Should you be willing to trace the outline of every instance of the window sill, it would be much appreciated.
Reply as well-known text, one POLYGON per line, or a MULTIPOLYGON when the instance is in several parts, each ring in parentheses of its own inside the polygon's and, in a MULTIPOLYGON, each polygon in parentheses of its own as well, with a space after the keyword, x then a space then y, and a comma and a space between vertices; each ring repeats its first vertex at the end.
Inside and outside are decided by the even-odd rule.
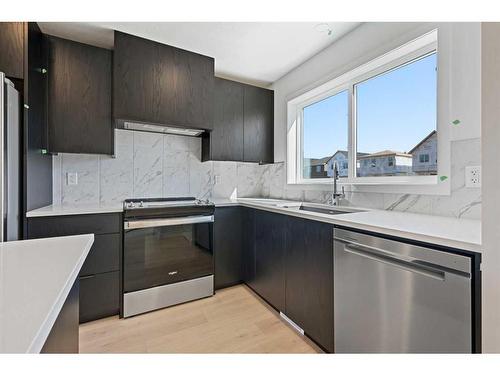
MULTIPOLYGON (((446 179, 443 181, 439 180, 438 176, 420 176, 418 177, 405 178, 399 177, 366 177, 353 179, 341 178, 337 181, 338 186, 344 187, 346 191, 365 193, 383 193, 437 195, 451 195, 450 179, 446 179)), ((328 190, 332 189, 333 179, 313 179, 311 180, 302 180, 295 182, 287 182, 287 186, 298 188, 305 190, 328 190)))

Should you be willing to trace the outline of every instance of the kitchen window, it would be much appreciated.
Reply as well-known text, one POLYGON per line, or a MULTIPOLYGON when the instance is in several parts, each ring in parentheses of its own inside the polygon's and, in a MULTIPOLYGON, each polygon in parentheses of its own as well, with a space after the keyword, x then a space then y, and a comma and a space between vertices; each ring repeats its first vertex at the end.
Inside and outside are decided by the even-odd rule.
MULTIPOLYGON (((434 50, 424 56, 413 59, 390 70, 353 85, 355 108, 356 149, 361 153, 376 156, 372 161, 372 166, 375 170, 367 171, 360 168, 356 171, 356 177, 375 176, 415 176, 418 169, 414 167, 420 149, 425 147, 437 149, 436 121, 437 117, 437 54, 434 50), (393 161, 388 163, 388 158, 393 161)), ((430 168, 419 174, 437 174, 437 164, 434 169, 430 168)))
POLYGON ((303 108, 302 112, 303 122, 303 129, 302 178, 331 178, 333 175, 333 164, 336 162, 338 167, 343 157, 347 159, 348 139, 348 91, 346 90, 338 93, 315 102, 303 108), (326 174, 321 174, 318 166, 315 174, 310 169, 319 164, 327 165, 326 174), (328 138, 328 142, 324 141, 328 138))
POLYGON ((291 125, 288 135, 288 183, 302 184, 317 183, 331 183, 334 164, 338 167, 340 177, 349 184, 438 184, 438 130, 437 126, 438 70, 437 29, 295 98, 288 102, 288 114, 291 125), (312 173, 312 166, 323 165, 322 173, 312 173), (435 163, 428 162, 436 159, 435 163))

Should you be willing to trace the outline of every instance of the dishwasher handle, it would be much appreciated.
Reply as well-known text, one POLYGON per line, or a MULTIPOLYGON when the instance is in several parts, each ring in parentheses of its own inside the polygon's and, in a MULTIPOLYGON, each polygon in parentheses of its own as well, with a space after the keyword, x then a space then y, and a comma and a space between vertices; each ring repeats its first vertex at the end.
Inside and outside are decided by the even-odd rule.
POLYGON ((382 252, 373 247, 342 239, 337 239, 335 240, 344 243, 344 251, 359 256, 375 261, 399 268, 428 277, 441 281, 445 281, 445 272, 431 267, 418 264, 408 260, 404 260, 387 254, 386 252, 382 252))

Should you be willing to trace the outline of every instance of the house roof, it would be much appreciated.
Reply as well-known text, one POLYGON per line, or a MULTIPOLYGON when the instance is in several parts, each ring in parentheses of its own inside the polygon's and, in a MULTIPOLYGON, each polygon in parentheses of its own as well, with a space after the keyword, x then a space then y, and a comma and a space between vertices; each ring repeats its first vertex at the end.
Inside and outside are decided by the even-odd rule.
POLYGON ((339 150, 335 152, 329 159, 329 160, 336 156, 338 154, 348 155, 348 151, 344 150, 339 150))
POLYGON ((409 151, 409 154, 411 154, 417 149, 430 138, 436 134, 438 133, 436 132, 438 131, 434 130, 430 133, 415 146, 409 151))
POLYGON ((411 158, 412 156, 411 154, 407 153, 390 150, 385 150, 379 152, 368 154, 362 155, 364 156, 359 156, 358 159, 364 159, 381 157, 392 156, 399 156, 411 158))
MULTIPOLYGON (((346 156, 347 158, 348 152, 349 151, 342 150, 338 150, 330 157, 328 159, 326 163, 327 163, 332 159, 338 154, 342 154, 346 156)), ((368 155, 368 153, 358 152, 357 155, 357 157, 368 155)))
POLYGON ((325 156, 324 158, 318 159, 309 159, 311 162, 311 164, 308 164, 312 167, 318 165, 324 165, 333 157, 329 156, 325 156))

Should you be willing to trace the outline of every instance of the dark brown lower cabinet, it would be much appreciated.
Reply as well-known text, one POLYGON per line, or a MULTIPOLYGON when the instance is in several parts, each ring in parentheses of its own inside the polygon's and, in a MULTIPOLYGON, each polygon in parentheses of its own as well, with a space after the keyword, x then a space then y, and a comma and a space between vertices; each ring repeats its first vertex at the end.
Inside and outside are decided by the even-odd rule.
POLYGON ((285 234, 286 216, 265 211, 256 210, 255 215, 255 277, 252 284, 255 291, 269 303, 279 311, 284 311, 285 305, 285 234))
POLYGON ((114 233, 110 234, 94 235, 94 243, 80 271, 79 276, 85 276, 114 271, 120 271, 120 265, 119 263, 121 246, 121 235, 118 233, 114 233))
POLYGON ((328 352, 334 352, 333 319, 333 226, 325 223, 250 208, 242 207, 241 216, 243 230, 242 259, 243 264, 242 271, 243 281, 275 308, 284 313, 304 330, 305 334, 328 352))
POLYGON ((120 271, 111 272, 89 275, 80 277, 80 308, 79 319, 81 323, 105 317, 119 314, 119 303, 120 289, 119 285, 120 271))
POLYGON ((80 300, 79 319, 81 323, 113 315, 119 314, 120 310, 120 257, 122 246, 122 219, 120 213, 108 213, 104 214, 92 214, 28 218, 28 238, 37 238, 94 233, 94 243, 79 273, 80 287, 80 300))
POLYGON ((252 288, 255 289, 255 277, 256 273, 255 266, 255 214, 256 210, 242 206, 242 225, 243 229, 242 238, 242 247, 243 267, 242 271, 243 281, 252 288))
POLYGON ((237 284, 241 282, 243 278, 242 273, 242 212, 240 207, 218 207, 215 212, 214 233, 214 249, 215 271, 215 289, 219 289, 237 284))
POLYGON ((288 216, 286 227, 286 246, 285 267, 286 271, 285 302, 285 314, 303 329, 305 333, 329 352, 333 352, 334 348, 333 323, 333 226, 325 223, 288 216))
POLYGON ((42 348, 41 353, 79 353, 79 281, 76 280, 70 291, 62 308, 42 348))

